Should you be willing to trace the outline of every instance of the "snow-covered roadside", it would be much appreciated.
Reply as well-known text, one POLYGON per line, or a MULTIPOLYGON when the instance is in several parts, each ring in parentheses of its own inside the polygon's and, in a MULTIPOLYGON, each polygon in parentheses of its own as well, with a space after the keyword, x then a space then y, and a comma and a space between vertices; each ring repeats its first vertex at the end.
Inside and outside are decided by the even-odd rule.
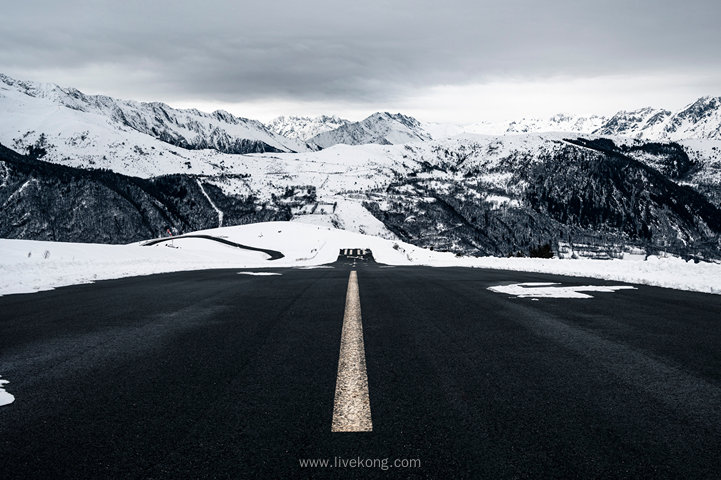
POLYGON ((474 259, 462 259, 456 264, 460 266, 544 273, 593 278, 707 293, 721 294, 721 265, 714 263, 700 263, 688 262, 676 257, 661 258, 653 256, 644 261, 632 260, 555 259, 513 258, 504 258, 486 257, 474 259))
MULTIPOLYGON (((86 244, 2 239, 0 243, 0 250, 2 254, 0 261, 0 294, 25 293, 50 289, 60 286, 87 283, 99 280, 184 270, 191 270, 232 266, 219 255, 200 255, 163 245, 156 247, 142 247, 138 245, 112 245, 86 244)), ((260 264, 262 254, 247 252, 243 252, 239 259, 239 266, 254 261, 260 264)))
POLYGON ((143 246, 139 243, 127 245, 112 245, 0 239, 0 294, 27 293, 51 289, 61 286, 93 282, 99 280, 177 271, 223 268, 257 268, 315 266, 335 261, 340 248, 369 248, 379 253, 381 261, 397 264, 411 264, 402 251, 393 249, 392 242, 382 239, 325 227, 294 222, 269 222, 235 227, 225 227, 195 232, 228 239, 234 242, 284 252, 285 258, 271 262, 264 253, 239 249, 216 242, 195 238, 181 238, 152 246, 143 246))
POLYGON ((264 253, 241 250, 215 242, 196 238, 180 239, 154 246, 81 244, 37 241, 0 239, 0 294, 27 293, 98 280, 176 271, 221 268, 309 267, 334 262, 341 248, 370 248, 377 261, 391 265, 427 265, 432 266, 486 268, 578 276, 703 292, 721 294, 721 264, 686 262, 677 258, 657 258, 624 260, 554 259, 463 257, 422 249, 405 243, 326 227, 295 222, 268 222, 234 227, 226 227, 196 232, 224 238, 238 243, 284 252, 285 258, 270 262, 264 253))

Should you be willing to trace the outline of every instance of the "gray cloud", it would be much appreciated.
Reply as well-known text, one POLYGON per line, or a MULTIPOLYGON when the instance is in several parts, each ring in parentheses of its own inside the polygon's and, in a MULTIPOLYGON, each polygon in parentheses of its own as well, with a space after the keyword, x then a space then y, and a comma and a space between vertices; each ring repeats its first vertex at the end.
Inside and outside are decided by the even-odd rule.
POLYGON ((272 98, 311 101, 380 102, 399 98, 412 90, 441 84, 460 85, 508 78, 527 79, 548 77, 691 72, 702 77, 720 71, 718 48, 721 43, 721 31, 715 23, 721 15, 719 0, 648 0, 570 1, 564 0, 448 1, 402 0, 351 2, 338 0, 242 2, 230 1, 179 2, 175 0, 135 1, 28 1, 5 4, 0 39, 0 72, 54 72, 64 79, 79 78, 68 85, 97 84, 93 90, 122 93, 127 96, 158 96, 181 99, 187 97, 217 101, 238 102, 272 98), (92 70, 93 81, 81 78, 92 70))

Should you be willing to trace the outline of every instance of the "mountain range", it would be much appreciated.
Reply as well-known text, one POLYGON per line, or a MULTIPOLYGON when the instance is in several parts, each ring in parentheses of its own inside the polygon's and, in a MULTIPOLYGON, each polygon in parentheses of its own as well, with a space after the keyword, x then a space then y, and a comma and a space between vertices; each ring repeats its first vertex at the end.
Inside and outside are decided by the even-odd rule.
POLYGON ((111 243, 128 243, 164 235, 169 231, 176 232, 192 231, 221 226, 223 222, 234 225, 273 220, 288 220, 291 216, 288 205, 275 205, 271 202, 259 202, 252 196, 227 196, 217 187, 204 181, 202 177, 180 174, 144 179, 122 175, 108 170, 82 169, 53 164, 22 155, 0 145, 0 164, 2 168, 2 184, 0 188, 0 203, 3 215, 0 224, 0 238, 29 238, 42 240, 111 243))
POLYGON ((27 127, 35 126, 36 111, 46 112, 44 123, 46 138, 59 128, 51 122, 68 123, 68 112, 57 109, 64 108, 88 115, 71 119, 76 128, 65 140, 83 140, 72 136, 82 137, 84 119, 90 127, 108 127, 112 130, 135 131, 157 139, 164 143, 192 150, 212 149, 222 153, 305 152, 338 144, 357 145, 370 144, 396 144, 445 138, 462 132, 492 135, 555 132, 565 132, 607 136, 619 136, 648 141, 696 138, 721 140, 721 97, 703 97, 676 112, 649 107, 631 111, 621 111, 610 117, 594 115, 589 117, 559 114, 546 119, 524 119, 505 122, 480 122, 468 125, 442 125, 422 122, 400 113, 377 112, 360 121, 354 122, 334 116, 303 117, 293 116, 276 118, 267 125, 255 120, 235 116, 222 110, 206 113, 193 109, 176 109, 159 102, 140 102, 116 99, 102 95, 87 95, 73 88, 64 88, 56 85, 16 80, 0 73, 0 110, 13 125, 1 125, 0 140, 7 145, 17 141, 26 145, 36 131, 24 129, 23 116, 30 115, 27 127), (20 135, 8 138, 13 132, 20 135))
MULTIPOLYGON (((0 73, 0 99, 4 115, 10 112, 32 114, 39 110, 45 112, 44 126, 49 129, 62 127, 62 125, 53 125, 53 121, 64 122, 69 115, 67 109, 86 115, 77 115, 72 119, 82 123, 85 119, 90 126, 94 124, 116 130, 138 132, 172 145, 191 150, 212 149, 226 153, 242 154, 246 153, 306 151, 311 148, 302 142, 275 134, 259 121, 238 117, 221 110, 210 113, 204 113, 194 109, 175 109, 163 103, 155 102, 150 103, 116 99, 101 95, 87 95, 74 88, 64 88, 56 85, 17 81, 0 73)), ((23 123, 18 121, 22 115, 14 115, 8 119, 22 132, 23 123)))
POLYGON ((464 252, 481 252, 487 255, 506 255, 528 252, 534 245, 568 243, 626 246, 687 252, 693 250, 711 252, 717 251, 721 226, 721 210, 695 189, 677 184, 672 178, 684 177, 693 166, 680 145, 674 143, 659 151, 656 144, 640 144, 630 150, 606 140, 566 139, 544 148, 535 158, 519 152, 494 160, 483 154, 488 145, 470 143, 459 160, 457 151, 443 150, 416 172, 397 179, 380 195, 367 201, 365 206, 404 241, 425 247, 464 252), (639 152, 654 157, 665 173, 633 157, 639 152))
POLYGON ((306 142, 317 135, 322 133, 340 128, 352 123, 351 121, 334 116, 323 115, 315 117, 281 116, 273 119, 267 126, 272 132, 290 138, 294 138, 306 142))
POLYGON ((465 127, 482 135, 461 132, 458 127, 426 124, 405 115, 379 112, 357 123, 335 117, 281 117, 267 125, 220 111, 208 114, 191 109, 180 110, 161 103, 144 103, 85 94, 73 89, 0 77, 0 145, 0 206, 0 237, 121 243, 157 236, 170 229, 180 233, 203 228, 272 219, 289 219, 372 234, 467 255, 527 254, 544 243, 556 250, 561 243, 674 252, 699 257, 721 257, 721 144, 720 99, 705 97, 677 112, 649 109, 619 113, 610 118, 558 115, 546 120, 527 120, 465 127))
POLYGON ((359 122, 353 122, 333 116, 305 117, 278 117, 267 126, 278 135, 285 135, 323 148, 340 143, 355 145, 372 143, 385 144, 394 144, 445 138, 464 133, 495 135, 558 132, 567 132, 591 135, 626 137, 639 140, 654 141, 661 140, 676 141, 691 138, 699 138, 721 140, 721 97, 702 97, 676 112, 664 109, 648 107, 630 111, 620 111, 609 117, 600 115, 580 116, 559 113, 548 118, 525 118, 518 120, 494 122, 483 121, 466 125, 423 123, 402 114, 376 113, 359 122))
POLYGON ((546 119, 525 119, 508 122, 482 122, 466 126, 465 130, 472 133, 487 134, 505 134, 551 132, 569 132, 605 136, 616 136, 651 141, 665 140, 676 141, 691 138, 700 138, 721 140, 721 97, 702 97, 680 110, 673 112, 663 109, 648 107, 631 111, 621 111, 610 117, 598 116, 576 116, 559 114, 546 119))
POLYGON ((359 122, 348 123, 335 129, 320 133, 308 139, 308 143, 322 148, 326 148, 338 144, 356 145, 371 144, 379 144, 383 145, 402 144, 410 142, 432 140, 431 135, 426 132, 419 121, 411 117, 400 114, 391 114, 387 112, 378 112, 359 122))

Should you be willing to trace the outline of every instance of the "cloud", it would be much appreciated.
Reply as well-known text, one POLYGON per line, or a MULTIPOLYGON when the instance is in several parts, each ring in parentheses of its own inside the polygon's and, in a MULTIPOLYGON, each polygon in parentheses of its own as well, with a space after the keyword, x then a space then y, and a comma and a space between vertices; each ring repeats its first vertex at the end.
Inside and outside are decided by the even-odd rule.
POLYGON ((243 2, 212 0, 203 2, 151 1, 30 1, 5 4, 0 42, 0 71, 130 98, 184 101, 188 99, 232 103, 271 101, 372 104, 399 103, 441 85, 461 87, 505 82, 535 82, 555 78, 598 78, 610 75, 664 76, 683 71, 692 77, 717 79, 719 69, 717 49, 721 41, 721 31, 714 22, 721 14, 718 0, 592 1, 587 0, 540 2, 536 0, 476 1, 374 0, 351 2, 336 0, 243 2))

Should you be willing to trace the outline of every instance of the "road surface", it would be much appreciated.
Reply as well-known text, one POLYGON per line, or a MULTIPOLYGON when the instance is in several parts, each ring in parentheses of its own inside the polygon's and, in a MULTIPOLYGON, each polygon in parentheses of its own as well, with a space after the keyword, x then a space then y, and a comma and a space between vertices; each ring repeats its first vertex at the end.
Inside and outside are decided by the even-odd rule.
POLYGON ((0 408, 0 477, 5 480, 20 478, 701 478, 719 478, 721 468, 721 296, 648 287, 587 294, 593 298, 523 298, 491 291, 487 287, 524 282, 560 283, 562 287, 619 283, 530 273, 454 268, 388 267, 374 263, 371 256, 353 250, 329 268, 267 270, 278 275, 240 275, 238 270, 193 271, 105 281, 26 295, 0 296, 0 374, 16 401, 0 408), (368 405, 362 431, 332 431, 343 323, 356 318, 362 325, 368 405), (350 271, 356 271, 359 305, 348 307, 350 271))
POLYGON ((265 253, 269 258, 269 260, 276 260, 284 258, 284 254, 281 252, 269 249, 245 245, 230 241, 225 238, 215 236, 200 234, 186 234, 184 235, 172 236, 149 240, 143 243, 144 246, 151 246, 166 242, 172 242, 176 240, 188 238, 201 238, 237 248, 252 251, 257 251, 265 253))

